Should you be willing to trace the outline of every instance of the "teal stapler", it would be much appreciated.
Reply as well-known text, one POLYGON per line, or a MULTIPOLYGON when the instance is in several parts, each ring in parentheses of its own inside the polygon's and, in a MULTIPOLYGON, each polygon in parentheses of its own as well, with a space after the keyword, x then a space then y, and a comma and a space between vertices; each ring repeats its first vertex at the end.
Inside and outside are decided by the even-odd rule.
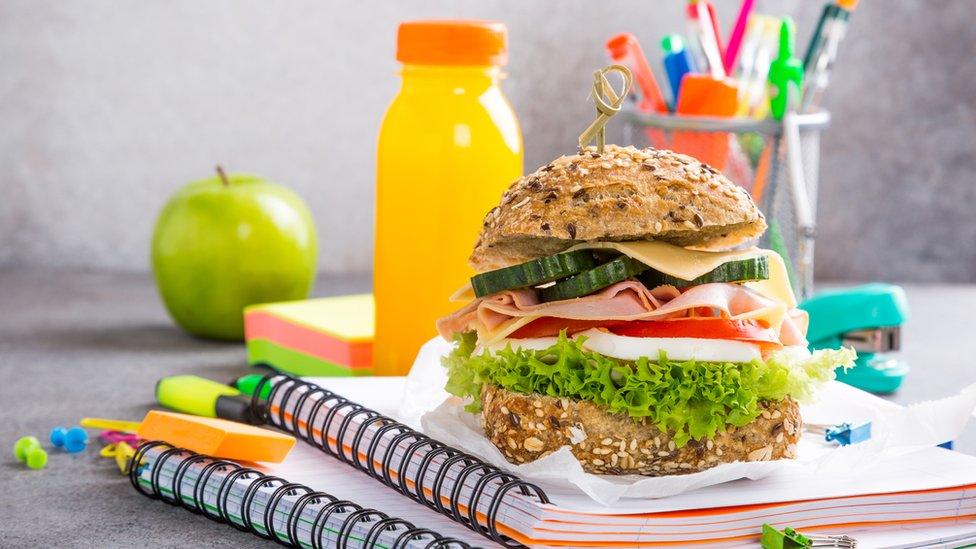
POLYGON ((853 347, 858 354, 855 366, 845 372, 838 369, 837 376, 839 380, 866 391, 874 393, 891 393, 898 389, 910 367, 902 361, 883 354, 900 349, 900 327, 908 318, 909 311, 904 290, 897 286, 881 283, 873 283, 856 287, 819 293, 799 306, 809 313, 810 327, 807 336, 811 350, 844 346, 853 347))

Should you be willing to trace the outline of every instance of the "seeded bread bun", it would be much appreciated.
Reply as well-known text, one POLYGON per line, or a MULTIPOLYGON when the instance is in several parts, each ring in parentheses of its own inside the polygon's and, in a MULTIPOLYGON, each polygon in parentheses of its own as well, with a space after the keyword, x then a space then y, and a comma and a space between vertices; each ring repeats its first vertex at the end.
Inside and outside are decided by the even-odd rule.
POLYGON ((679 450, 669 435, 648 423, 623 415, 611 415, 603 408, 592 403, 563 398, 520 394, 487 384, 482 388, 483 424, 486 435, 511 463, 525 463, 542 457, 567 445, 587 472, 612 475, 635 474, 654 476, 694 473, 723 463, 738 461, 763 461, 795 458, 802 425, 798 404, 789 398, 778 403, 762 404, 762 414, 748 425, 718 433, 714 439, 700 442, 692 440, 679 450))
POLYGON ((561 157, 513 183, 503 195, 500 204, 487 214, 480 237, 469 261, 480 272, 559 252, 581 241, 621 241, 654 239, 678 245, 717 249, 732 247, 760 236, 766 228, 765 220, 747 193, 713 168, 689 156, 669 151, 607 145, 602 155, 590 147, 575 155, 561 157))

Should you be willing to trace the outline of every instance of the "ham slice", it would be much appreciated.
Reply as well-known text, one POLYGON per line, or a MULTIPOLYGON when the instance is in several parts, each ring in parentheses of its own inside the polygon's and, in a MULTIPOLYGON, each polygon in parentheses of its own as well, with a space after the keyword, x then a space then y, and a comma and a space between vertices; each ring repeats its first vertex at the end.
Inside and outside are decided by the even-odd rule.
POLYGON ((463 308, 437 322, 438 332, 447 340, 457 331, 476 329, 481 334, 497 334, 506 324, 517 325, 511 321, 518 319, 525 321, 543 316, 582 320, 665 320, 675 318, 720 316, 724 318, 763 320, 778 333, 783 345, 805 345, 806 315, 803 311, 787 309, 786 305, 741 285, 722 283, 703 284, 680 292, 670 285, 649 289, 636 280, 627 280, 608 287, 597 293, 580 298, 544 303, 539 302, 537 292, 531 289, 509 290, 475 300, 463 308))

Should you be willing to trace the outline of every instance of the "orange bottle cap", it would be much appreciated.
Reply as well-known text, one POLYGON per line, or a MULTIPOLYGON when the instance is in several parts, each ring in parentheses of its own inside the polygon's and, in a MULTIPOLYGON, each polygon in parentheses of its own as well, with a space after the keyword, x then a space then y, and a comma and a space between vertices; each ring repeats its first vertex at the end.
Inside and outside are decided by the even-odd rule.
POLYGON ((397 60, 403 63, 425 65, 483 66, 488 65, 504 65, 507 61, 507 30, 503 23, 494 21, 468 20, 427 20, 403 22, 399 25, 397 39, 397 60))

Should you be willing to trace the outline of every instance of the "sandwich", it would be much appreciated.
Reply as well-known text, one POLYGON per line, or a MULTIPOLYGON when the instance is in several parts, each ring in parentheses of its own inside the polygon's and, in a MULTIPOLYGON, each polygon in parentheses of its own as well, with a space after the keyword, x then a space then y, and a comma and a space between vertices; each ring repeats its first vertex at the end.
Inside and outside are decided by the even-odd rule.
POLYGON ((656 476, 693 473, 727 462, 795 459, 803 425, 798 402, 811 398, 818 385, 833 379, 836 367, 850 367, 855 357, 851 349, 807 351, 805 313, 797 308, 784 261, 777 253, 749 245, 765 232, 766 221, 748 194, 716 170, 688 156, 669 151, 607 145, 601 154, 591 147, 557 159, 513 183, 486 217, 469 263, 479 272, 453 298, 466 304, 436 323, 440 335, 456 344, 443 360, 448 376, 447 391, 468 401, 465 410, 480 414, 485 435, 511 463, 528 463, 567 445, 587 472, 612 475, 633 474, 656 476))

